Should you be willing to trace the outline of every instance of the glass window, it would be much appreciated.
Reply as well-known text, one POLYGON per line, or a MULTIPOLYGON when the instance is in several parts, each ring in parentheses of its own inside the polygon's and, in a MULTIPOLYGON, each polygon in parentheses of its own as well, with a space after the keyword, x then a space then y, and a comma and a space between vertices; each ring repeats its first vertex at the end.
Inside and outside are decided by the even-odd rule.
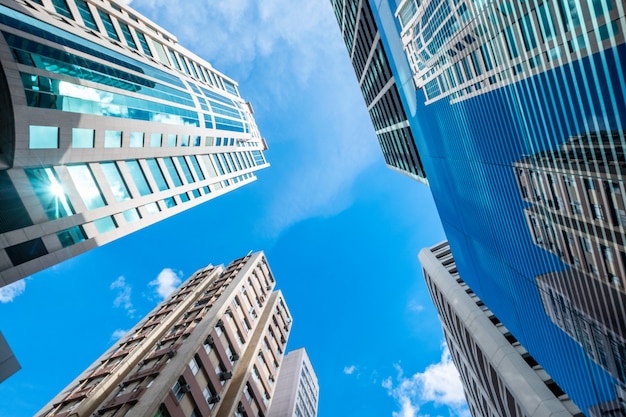
POLYGON ((158 163, 155 159, 147 159, 146 162, 153 176, 160 192, 168 189, 168 187, 160 167, 158 163))
POLYGON ((134 49, 138 49, 133 37, 132 36, 129 26, 123 22, 119 21, 118 22, 119 24, 127 44, 134 49))
POLYGON ((168 133, 166 146, 169 147, 176 147, 177 139, 177 135, 175 134, 169 134, 168 133))
POLYGON ((139 148, 144 146, 144 133, 142 132, 131 132, 130 135, 130 147, 133 148, 139 148))
POLYGON ((104 147, 107 148, 120 148, 122 145, 122 131, 116 131, 106 130, 105 132, 105 136, 104 147))
POLYGON ((160 133, 152 133, 150 137, 150 147, 161 147, 162 145, 162 134, 160 133))
POLYGON ((216 154, 212 154, 211 156, 212 156, 214 162, 217 167, 220 174, 220 175, 224 175, 225 173, 221 163, 216 154))
POLYGON ((118 41, 120 40, 118 35, 117 34, 113 25, 113 23, 109 15, 105 12, 98 8, 98 12, 100 16, 108 36, 112 39, 118 41))
POLYGON ((5 248, 6 252, 13 265, 19 265, 47 254, 49 254, 41 238, 39 238, 28 241, 5 248))
POLYGON ((149 186, 144 173, 138 161, 136 160, 126 160, 126 165, 134 181, 141 196, 147 195, 151 193, 151 190, 149 186))
POLYGON ((98 28, 96 24, 92 14, 87 4, 84 0, 75 0, 76 5, 86 27, 95 31, 98 31, 98 28))
POLYGON ((73 128, 72 131, 72 148, 94 148, 94 140, 95 132, 93 129, 73 128))
POLYGON ((60 242, 63 247, 68 247, 80 242, 86 240, 86 236, 81 226, 77 226, 57 232, 57 236, 60 242))
POLYGON ((188 184, 189 183, 190 184, 195 182, 185 158, 185 157, 181 156, 177 157, 177 158, 185 177, 188 184))
POLYGON ((153 203, 149 203, 144 206, 149 214, 155 214, 159 212, 161 210, 155 202, 151 202, 153 203))
POLYGON ((183 203, 190 201, 190 199, 187 193, 183 193, 179 195, 180 198, 183 203))
POLYGON ((129 191, 123 179, 115 162, 102 162, 100 166, 108 182, 113 194, 115 199, 119 202, 124 201, 130 199, 129 191))
POLYGON ((171 49, 168 49, 173 66, 178 70, 181 71, 181 68, 176 55, 171 49))
POLYGON ((74 214, 73 209, 61 184, 52 168, 33 168, 24 170, 47 216, 51 220, 67 216, 74 214))
POLYGON ((203 180, 206 178, 205 177, 200 167, 199 162, 196 155, 192 155, 189 157, 199 180, 203 180))
POLYGON ((167 208, 171 208, 175 206, 176 206, 176 202, 175 202, 174 198, 170 197, 163 200, 167 208))
POLYGON ((96 227, 96 228, 100 234, 102 234, 110 231, 115 229, 117 226, 114 220, 111 216, 106 216, 108 217, 101 218, 93 222, 96 227))
POLYGON ((190 135, 181 135, 181 146, 185 147, 189 146, 190 142, 190 135))
POLYGON ((546 42, 554 38, 555 34, 554 25, 552 18, 552 15, 550 11, 550 2, 543 2, 537 9, 540 27, 543 36, 544 42, 546 42))
POLYGON ((141 219, 141 217, 137 209, 135 208, 131 208, 133 209, 126 210, 122 213, 127 223, 132 223, 141 219))
POLYGON ((152 56, 152 54, 149 47, 144 34, 139 31, 135 32, 138 38, 144 53, 149 56, 152 56))
POLYGON ((67 169, 76 187, 88 210, 92 210, 97 208, 104 207, 106 203, 97 184, 90 169, 87 165, 69 165, 67 169))
POLYGON ((177 171, 173 161, 172 158, 166 157, 168 158, 163 158, 163 162, 164 162, 166 167, 175 186, 177 187, 182 185, 182 182, 180 176, 177 171))
POLYGON ((57 13, 61 14, 63 16, 68 18, 73 19, 73 17, 68 7, 66 0, 52 0, 52 2, 57 13))
POLYGON ((51 126, 39 126, 31 125, 29 128, 29 149, 55 149, 59 147, 59 128, 51 126))

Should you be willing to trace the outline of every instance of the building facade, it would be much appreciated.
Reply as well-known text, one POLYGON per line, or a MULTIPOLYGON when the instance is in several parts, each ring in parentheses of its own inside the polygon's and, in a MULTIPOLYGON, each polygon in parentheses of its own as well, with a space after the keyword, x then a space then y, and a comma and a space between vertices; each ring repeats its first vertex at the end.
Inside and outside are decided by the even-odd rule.
POLYGON ((460 277, 448 243, 444 242, 420 252, 419 257, 428 289, 441 321, 444 335, 452 359, 459 372, 470 411, 474 417, 569 416, 585 416, 546 372, 460 277))
POLYGON ((611 0, 540 0, 515 2, 506 0, 363 0, 353 2, 357 9, 370 5, 403 105, 448 240, 463 280, 585 414, 597 413, 601 404, 619 404, 624 387, 621 377, 623 321, 610 319, 624 316, 624 228, 620 225, 624 204, 623 150, 626 138, 626 100, 624 84, 626 14, 623 2, 611 0), (567 280, 554 278, 563 273, 577 278, 569 284, 579 288, 559 289, 564 302, 561 316, 576 315, 579 328, 568 331, 550 304, 549 289, 567 280), (586 308, 594 302, 603 315, 586 308), (398 50, 404 50, 403 58, 398 60, 398 50))
POLYGON ((400 88, 392 72, 392 66, 397 65, 388 56, 370 6, 367 1, 349 0, 332 0, 332 5, 361 90, 387 166, 421 182, 426 182, 426 176, 413 139, 413 134, 400 98, 400 88))
POLYGON ((21 366, 10 348, 1 332, 0 335, 0 383, 2 382, 21 369, 21 366))
POLYGON ((319 387, 317 377, 304 347, 289 352, 285 357, 279 373, 275 392, 268 415, 268 417, 317 417, 319 397, 319 387))
POLYGON ((268 408, 276 386, 275 381, 281 365, 292 321, 281 291, 274 291, 275 281, 263 253, 255 253, 234 261, 227 267, 209 265, 194 274, 132 329, 36 414, 40 416, 153 416, 166 417, 235 416, 239 417, 268 415, 268 408))
POLYGON ((0 105, 3 111, 0 117, 0 212, 0 285, 5 285, 59 262, 176 214, 255 180, 254 171, 268 166, 263 154, 267 147, 254 122, 252 106, 241 97, 235 82, 180 45, 174 36, 120 2, 85 0, 2 0, 0 4, 0 105))

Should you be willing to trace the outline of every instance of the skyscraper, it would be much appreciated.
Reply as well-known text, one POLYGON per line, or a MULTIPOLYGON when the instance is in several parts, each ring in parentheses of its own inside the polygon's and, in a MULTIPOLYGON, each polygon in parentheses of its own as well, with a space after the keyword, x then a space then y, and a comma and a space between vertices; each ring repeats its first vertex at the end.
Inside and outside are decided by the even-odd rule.
POLYGON ((443 333, 452 358, 460 374, 469 408, 473 416, 580 416, 584 415, 554 381, 460 277, 447 241, 429 248, 422 249, 419 256, 427 286, 442 323, 443 333))
POLYGON ((370 6, 389 61, 410 63, 408 74, 402 65, 390 65, 396 84, 405 87, 398 90, 444 229, 461 276, 467 284, 585 414, 597 414, 603 405, 619 403, 624 387, 626 353, 623 342, 626 332, 623 321, 606 322, 610 317, 624 317, 624 263, 626 235, 620 223, 624 204, 624 182, 623 151, 625 142, 626 108, 624 77, 626 17, 623 3, 610 0, 552 1, 386 0, 378 1, 347 1, 346 9, 370 6), (405 56, 398 60, 397 49, 404 48, 405 56))
POLYGON ((238 84, 180 45, 174 36, 119 1, 65 0, 0 0, 0 93, 1 120, 0 151, 0 287, 59 262, 181 212, 255 180, 254 171, 268 166, 263 154, 266 144, 255 125, 252 106, 239 96, 238 84))
POLYGON ((304 347, 290 352, 286 355, 280 370, 276 386, 276 390, 267 417, 317 417, 319 394, 319 387, 316 375, 309 358, 304 347))
POLYGON ((263 253, 255 253, 234 261, 227 267, 209 265, 195 273, 167 298, 36 414, 40 416, 112 416, 116 415, 135 416, 185 417, 190 416, 251 416, 266 415, 275 387, 275 380, 280 368, 292 321, 281 292, 274 291, 275 281, 263 253))
MULTIPOLYGON (((370 6, 367 1, 355 1, 331 0, 334 11, 355 72, 387 166, 421 182, 427 181, 420 158, 416 148, 411 127, 400 99, 400 90, 403 86, 399 85, 392 72, 392 67, 401 64, 389 59, 387 49, 382 40, 370 6)), ((400 51, 399 58, 403 58, 400 51)))

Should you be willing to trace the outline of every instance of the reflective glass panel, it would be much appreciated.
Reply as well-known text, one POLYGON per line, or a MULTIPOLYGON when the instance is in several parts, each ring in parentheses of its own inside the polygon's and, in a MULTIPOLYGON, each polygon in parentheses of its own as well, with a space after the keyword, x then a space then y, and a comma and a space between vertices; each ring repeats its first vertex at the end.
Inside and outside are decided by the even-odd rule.
POLYGON ((76 5, 86 27, 95 31, 98 31, 98 28, 95 22, 92 14, 87 4, 84 0, 75 0, 76 5))
POLYGON ((86 240, 86 236, 81 226, 76 226, 56 233, 59 240, 63 247, 67 247, 86 240))
POLYGON ((149 203, 144 206, 150 215, 151 214, 155 214, 159 212, 161 210, 155 202, 151 202, 153 203, 149 203))
POLYGON ((104 25, 106 31, 109 37, 114 40, 119 41, 119 37, 116 32, 110 17, 108 14, 100 9, 98 9, 99 14, 104 25))
POLYGON ((116 131, 106 130, 105 132, 105 136, 104 147, 107 148, 120 148, 122 145, 122 132, 120 131, 116 131))
POLYGON ((130 199, 128 189, 123 179, 115 162, 102 162, 100 166, 112 191, 115 198, 118 202, 124 201, 130 199))
POLYGON ((133 209, 126 210, 122 213, 127 223, 132 223, 136 221, 141 219, 140 215, 137 209, 135 208, 131 208, 133 209))
POLYGON ((37 126, 31 125, 29 128, 29 149, 54 149, 59 147, 59 128, 50 126, 37 126))
POLYGON ((160 133, 152 133, 150 137, 150 147, 161 147, 162 145, 162 134, 160 133))
POLYGON ((177 134, 168 134, 167 139, 167 147, 175 147, 176 145, 177 134))
POLYGON ((105 206, 106 203, 94 179, 90 169, 87 165, 69 165, 67 169, 73 181, 75 186, 88 210, 91 210, 105 206))
POLYGON ((161 191, 167 190, 168 188, 167 184, 164 177, 159 165, 155 159, 146 159, 146 162, 157 184, 158 189, 161 191))
POLYGON ((196 155, 192 155, 189 157, 191 161, 195 171, 197 175, 200 180, 204 180, 206 178, 205 177, 201 169, 196 155))
POLYGON ((98 219, 93 222, 96 227, 96 228, 100 234, 101 234, 114 230, 117 226, 114 220, 111 216, 109 216, 102 218, 98 219))
POLYGON ((164 162, 172 180, 175 186, 177 187, 182 185, 182 182, 177 170, 172 159, 173 158, 166 157, 168 158, 163 158, 163 162, 164 162))
POLYGON ((138 148, 143 147, 144 143, 144 133, 142 132, 131 132, 130 135, 130 147, 133 148, 138 148))
POLYGON ((125 161, 126 165, 134 181, 141 196, 147 195, 151 193, 151 190, 149 186, 144 173, 138 161, 136 160, 129 160, 125 161))
POLYGON ((72 131, 72 148, 94 148, 94 140, 95 132, 93 129, 73 128, 72 131))
POLYGON ((24 170, 47 216, 51 220, 75 214, 61 183, 52 168, 32 168, 24 170))
POLYGON ((189 183, 190 184, 194 182, 194 180, 187 163, 185 157, 181 156, 177 157, 177 158, 185 177, 188 184, 189 183))

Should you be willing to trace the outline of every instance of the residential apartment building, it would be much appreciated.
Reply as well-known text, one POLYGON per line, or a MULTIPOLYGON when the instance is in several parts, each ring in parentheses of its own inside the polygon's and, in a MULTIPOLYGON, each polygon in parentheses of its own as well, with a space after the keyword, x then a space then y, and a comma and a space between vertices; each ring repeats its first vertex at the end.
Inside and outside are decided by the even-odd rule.
POLYGON ((255 253, 234 261, 227 267, 209 265, 193 274, 170 296, 159 305, 38 412, 36 416, 139 416, 180 417, 197 416, 266 416, 276 387, 275 383, 282 361, 292 322, 291 316, 280 291, 274 291, 275 281, 263 253, 255 253))
POLYGON ((255 180, 255 171, 268 166, 263 154, 267 147, 255 124, 252 106, 241 97, 236 82, 214 69, 209 63, 182 47, 176 37, 127 6, 125 2, 113 0, 1 0, 0 5, 0 101, 1 113, 0 167, 0 286, 8 284, 59 262, 198 205, 255 180))
POLYGON ((269 412, 267 417, 317 417, 319 397, 319 387, 317 377, 304 347, 289 352, 285 357, 279 373, 275 392, 269 412))
POLYGON ((419 257, 428 289, 441 321, 445 339, 452 359, 459 372, 470 411, 474 417, 561 416, 585 416, 527 351, 460 277, 447 241, 420 251, 419 257))
POLYGON ((457 266, 464 281, 584 413, 596 415, 620 403, 624 389, 622 370, 625 323, 615 317, 624 317, 625 249, 626 234, 621 224, 624 210, 624 146, 626 142, 626 98, 624 86, 626 15, 624 3, 608 0, 555 1, 461 0, 356 0, 347 2, 343 10, 371 10, 411 131, 457 266))

